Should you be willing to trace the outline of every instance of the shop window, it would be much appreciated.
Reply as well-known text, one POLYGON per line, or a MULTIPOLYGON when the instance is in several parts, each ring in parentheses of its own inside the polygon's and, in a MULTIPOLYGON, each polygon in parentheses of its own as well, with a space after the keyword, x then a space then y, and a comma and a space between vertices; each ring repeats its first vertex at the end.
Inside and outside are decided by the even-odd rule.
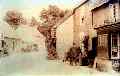
POLYGON ((120 60, 120 32, 119 35, 118 40, 119 38, 118 42, 119 40, 118 45, 118 56, 120 60))
POLYGON ((111 36, 111 57, 112 59, 116 59, 120 58, 119 53, 120 55, 120 50, 119 52, 120 48, 120 34, 118 33, 112 33, 111 36))

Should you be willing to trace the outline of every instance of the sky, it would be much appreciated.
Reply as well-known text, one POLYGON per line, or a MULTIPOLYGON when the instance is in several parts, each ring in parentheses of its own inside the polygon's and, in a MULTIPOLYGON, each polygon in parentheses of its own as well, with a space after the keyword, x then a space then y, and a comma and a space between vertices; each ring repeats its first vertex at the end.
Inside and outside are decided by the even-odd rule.
MULTIPOLYGON (((7 35, 13 36, 16 35, 14 36, 18 36, 22 39, 29 42, 30 40, 30 42, 34 40, 36 41, 40 39, 36 38, 36 37, 38 34, 37 30, 31 28, 27 26, 20 26, 18 30, 17 28, 17 33, 14 32, 9 29, 10 26, 3 21, 4 16, 6 12, 7 11, 13 9, 18 10, 23 13, 23 14, 25 17, 26 18, 31 19, 32 16, 37 18, 39 14, 42 9, 43 8, 47 8, 49 4, 50 5, 56 5, 60 8, 69 9, 73 8, 77 6, 85 0, 0 0, 0 22, 1 20, 0 25, 0 30, 2 29, 3 31, 7 33, 7 35), (3 24, 1 23, 2 21, 3 23, 3 24)), ((38 18, 37 20, 39 20, 38 18)), ((29 19, 28 21, 30 21, 29 19)))
MULTIPOLYGON (((30 42, 34 40, 36 40, 34 41, 40 40, 35 37, 39 34, 38 33, 35 29, 33 29, 27 26, 20 26, 19 29, 16 30, 16 33, 14 32, 9 28, 10 26, 6 24, 3 20, 4 16, 6 11, 13 9, 17 10, 21 12, 22 10, 22 12, 26 19, 27 18, 31 19, 32 16, 37 17, 38 17, 39 12, 43 9, 41 8, 47 8, 49 4, 50 5, 56 5, 60 8, 70 9, 77 6, 77 5, 81 3, 81 1, 84 1, 82 0, 0 0, 0 20, 1 20, 0 24, 0 28, 8 35, 13 36, 11 37, 17 36, 24 40, 25 41, 29 41, 27 42, 31 41, 30 42), (1 23, 2 21, 3 23, 3 24, 1 23), (24 38, 23 36, 24 34, 24 38)), ((28 21, 30 21, 29 19, 28 21)))
POLYGON ((28 17, 33 16, 37 16, 39 11, 43 9, 41 8, 47 8, 47 6, 51 4, 52 5, 56 5, 61 8, 70 9, 74 7, 75 7, 81 3, 81 1, 85 1, 83 0, 0 0, 0 11, 2 10, 1 14, 0 12, 1 15, 0 17, 4 15, 7 10, 13 9, 23 11, 24 14, 26 14, 24 15, 28 17))
POLYGON ((39 7, 44 6, 51 4, 55 4, 61 7, 61 6, 66 7, 72 7, 82 1, 80 0, 0 0, 0 5, 1 5, 5 8, 29 8, 37 6, 41 6, 39 7))

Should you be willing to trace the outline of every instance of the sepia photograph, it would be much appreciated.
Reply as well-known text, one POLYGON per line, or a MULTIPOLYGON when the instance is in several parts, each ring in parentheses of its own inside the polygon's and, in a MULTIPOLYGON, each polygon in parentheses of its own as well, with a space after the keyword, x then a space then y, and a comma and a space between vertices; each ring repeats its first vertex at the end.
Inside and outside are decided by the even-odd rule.
POLYGON ((0 76, 120 76, 120 0, 0 0, 0 76))

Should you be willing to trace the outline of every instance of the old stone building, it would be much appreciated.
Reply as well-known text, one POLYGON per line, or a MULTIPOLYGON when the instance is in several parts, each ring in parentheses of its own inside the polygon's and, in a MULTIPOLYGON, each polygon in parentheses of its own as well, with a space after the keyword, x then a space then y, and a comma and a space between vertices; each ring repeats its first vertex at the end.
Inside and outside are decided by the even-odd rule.
MULTIPOLYGON (((86 1, 81 4, 81 5, 74 9, 74 41, 76 44, 81 46, 81 48, 86 45, 83 44, 84 35, 85 36, 89 36, 88 46, 88 50, 91 50, 97 53, 96 61, 95 64, 98 64, 94 66, 102 66, 101 69, 103 66, 107 68, 107 67, 112 66, 110 59, 120 59, 119 46, 119 40, 120 42, 119 35, 119 18, 120 14, 119 13, 120 9, 120 5, 118 0, 100 0, 94 1, 94 3, 90 2, 93 0, 86 0, 86 1), (101 63, 104 62, 106 63, 101 63)), ((83 50, 85 50, 84 47, 83 50)), ((117 61, 118 63, 120 62, 118 61, 117 61)), ((107 69, 102 69, 105 70, 107 69)))
POLYGON ((72 13, 67 16, 67 18, 62 20, 62 23, 61 21, 59 25, 58 23, 58 26, 56 30, 56 37, 57 39, 56 44, 56 48, 59 53, 59 55, 64 56, 65 51, 69 51, 67 50, 74 45, 72 44, 75 43, 79 48, 79 45, 82 50, 83 52, 84 50, 84 46, 83 41, 86 36, 89 36, 90 37, 88 41, 88 50, 90 50, 95 49, 96 51, 96 46, 96 42, 92 41, 92 39, 95 40, 97 40, 93 38, 95 37, 96 39, 97 34, 96 36, 96 32, 92 26, 92 14, 91 10, 92 6, 92 1, 90 0, 86 0, 82 1, 80 5, 78 7, 74 8, 72 13), (95 48, 91 48, 93 47, 92 44, 94 44, 95 46, 95 48))
POLYGON ((120 39, 119 32, 120 28, 119 30, 119 19, 120 13, 119 15, 120 9, 119 9, 120 7, 119 0, 106 0, 106 2, 102 2, 98 3, 97 4, 92 10, 93 28, 94 27, 97 32, 98 40, 97 54, 97 58, 104 61, 111 62, 110 60, 112 59, 114 60, 113 63, 114 65, 114 61, 118 63, 119 63, 120 55, 119 46, 120 42, 119 44, 120 39))
MULTIPOLYGON (((111 51, 109 51, 113 48, 111 46, 113 45, 109 45, 107 44, 112 44, 111 39, 112 37, 111 36, 112 32, 115 32, 120 29, 118 29, 116 24, 120 21, 118 21, 119 19, 119 2, 117 2, 117 0, 109 0, 105 3, 102 3, 99 7, 99 5, 95 7, 97 8, 92 9, 93 19, 93 27, 97 30, 98 36, 98 50, 99 50, 101 46, 105 46, 103 48, 105 49, 98 54, 99 56, 99 54, 104 56, 101 57, 107 58, 111 58, 111 51)), ((114 33, 113 34, 115 37, 114 33)))
MULTIPOLYGON (((82 48, 83 46, 83 41, 85 36, 88 36, 92 34, 94 32, 90 31, 93 30, 92 25, 92 12, 91 14, 92 2, 89 0, 85 0, 84 2, 74 9, 74 14, 73 12, 74 18, 74 42, 79 46, 82 48)), ((90 48, 91 44, 89 42, 89 49, 91 49, 91 46, 90 48)), ((90 37, 92 37, 91 35, 90 37)))
MULTIPOLYGON (((83 42, 85 37, 88 36, 88 42, 87 47, 88 45, 88 51, 93 51, 96 57, 95 62, 95 67, 101 67, 103 68, 99 70, 103 70, 105 71, 111 68, 112 65, 111 60, 111 59, 115 60, 116 59, 120 59, 120 52, 119 50, 120 40, 119 36, 120 37, 119 31, 120 29, 119 24, 120 18, 119 20, 120 14, 119 15, 120 9, 120 4, 119 0, 94 0, 96 1, 90 0, 84 0, 80 5, 73 10, 73 14, 57 28, 57 33, 56 37, 58 37, 57 44, 58 42, 57 48, 59 48, 61 50, 66 50, 61 48, 64 48, 65 44, 69 42, 69 39, 71 39, 70 42, 71 44, 69 45, 72 45, 72 42, 76 44, 84 51, 85 50, 84 46, 85 46, 83 42), (71 31, 68 32, 67 29, 65 31, 65 27, 69 27, 69 31, 71 27, 71 31), (64 35, 67 33, 69 35, 64 35), (69 34, 70 32, 71 34, 71 35, 69 34), (59 37, 58 35, 59 33, 59 37), (65 40, 66 39, 68 40, 65 40)), ((118 63, 120 62, 118 61, 117 61, 118 63)), ((68 44, 67 45, 68 47, 68 44)))
MULTIPOLYGON (((93 64, 94 58, 96 57, 97 49, 97 34, 95 29, 94 31, 93 22, 91 9, 95 7, 92 5, 94 5, 92 0, 84 0, 83 3, 82 3, 77 7, 75 8, 73 13, 74 19, 74 29, 73 27, 74 31, 74 43, 76 43, 78 47, 79 45, 80 47, 80 48, 83 54, 87 52, 87 53, 90 52, 91 52, 91 55, 89 55, 89 59, 93 62, 89 62, 93 64)), ((85 63, 87 63, 86 61, 85 63)))

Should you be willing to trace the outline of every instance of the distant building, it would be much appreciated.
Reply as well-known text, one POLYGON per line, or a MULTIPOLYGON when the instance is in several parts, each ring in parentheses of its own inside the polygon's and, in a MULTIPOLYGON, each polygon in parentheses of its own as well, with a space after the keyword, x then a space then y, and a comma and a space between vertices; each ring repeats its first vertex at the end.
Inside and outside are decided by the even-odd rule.
POLYGON ((5 37, 4 36, 4 41, 6 45, 5 44, 6 48, 10 54, 17 52, 20 52, 21 50, 22 41, 18 38, 5 37))
POLYGON ((7 50, 8 54, 12 54, 18 52, 22 51, 21 50, 22 45, 23 47, 23 42, 18 35, 17 36, 16 30, 15 30, 11 27, 10 26, 10 25, 3 21, 1 21, 0 24, 0 31, 1 29, 0 38, 0 46, 1 54, 4 54, 5 50, 6 52, 7 50))

